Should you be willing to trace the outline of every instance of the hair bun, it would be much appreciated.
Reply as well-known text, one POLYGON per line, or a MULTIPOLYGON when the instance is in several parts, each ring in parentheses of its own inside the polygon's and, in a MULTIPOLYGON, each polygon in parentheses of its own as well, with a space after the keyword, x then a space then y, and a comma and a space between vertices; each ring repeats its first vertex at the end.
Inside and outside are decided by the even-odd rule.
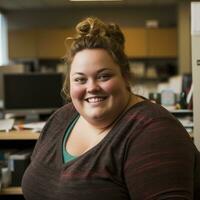
POLYGON ((79 23, 76 27, 77 34, 77 38, 86 37, 90 36, 91 37, 101 37, 110 41, 114 41, 114 43, 118 44, 123 50, 125 41, 124 36, 120 29, 118 25, 113 23, 109 24, 106 24, 99 19, 98 18, 88 17, 79 23))
POLYGON ((104 23, 100 20, 96 18, 87 18, 81 22, 76 26, 76 30, 78 35, 78 37, 87 36, 94 36, 99 35, 104 36, 106 31, 106 27, 104 23))

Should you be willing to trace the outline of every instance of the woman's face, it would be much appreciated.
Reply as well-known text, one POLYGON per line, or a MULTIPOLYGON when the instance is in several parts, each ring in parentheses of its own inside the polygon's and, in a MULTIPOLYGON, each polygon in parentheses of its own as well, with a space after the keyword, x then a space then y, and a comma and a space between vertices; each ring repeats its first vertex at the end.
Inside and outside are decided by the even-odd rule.
POLYGON ((71 64, 70 79, 70 95, 73 103, 78 112, 90 123, 94 125, 98 125, 102 126, 107 125, 113 121, 121 112, 124 108, 127 103, 129 95, 127 88, 127 84, 121 73, 120 68, 113 60, 109 53, 103 49, 84 49, 76 54, 71 64))

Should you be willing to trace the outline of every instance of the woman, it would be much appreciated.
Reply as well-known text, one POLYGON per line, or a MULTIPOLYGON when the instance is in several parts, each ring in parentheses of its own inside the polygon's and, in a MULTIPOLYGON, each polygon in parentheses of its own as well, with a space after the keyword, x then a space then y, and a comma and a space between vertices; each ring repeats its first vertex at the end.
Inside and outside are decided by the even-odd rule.
POLYGON ((176 199, 200 199, 200 158, 199 153, 193 144, 184 128, 170 113, 160 106, 131 93, 128 59, 124 53, 124 37, 118 26, 114 24, 106 24, 95 18, 88 18, 76 25, 77 36, 73 38, 70 50, 67 56, 69 67, 63 91, 70 96, 72 103, 66 105, 52 115, 45 126, 34 150, 31 163, 24 175, 22 184, 24 196, 28 200, 42 200, 47 199, 58 200, 100 200, 104 199, 115 200, 176 199))

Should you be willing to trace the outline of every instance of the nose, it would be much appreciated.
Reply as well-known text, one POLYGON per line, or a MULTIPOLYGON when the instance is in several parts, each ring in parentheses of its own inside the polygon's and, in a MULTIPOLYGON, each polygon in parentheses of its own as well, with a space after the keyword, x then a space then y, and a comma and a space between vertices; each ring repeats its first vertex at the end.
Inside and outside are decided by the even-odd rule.
POLYGON ((93 80, 89 80, 87 86, 87 91, 88 93, 92 93, 100 91, 101 88, 97 81, 93 80))

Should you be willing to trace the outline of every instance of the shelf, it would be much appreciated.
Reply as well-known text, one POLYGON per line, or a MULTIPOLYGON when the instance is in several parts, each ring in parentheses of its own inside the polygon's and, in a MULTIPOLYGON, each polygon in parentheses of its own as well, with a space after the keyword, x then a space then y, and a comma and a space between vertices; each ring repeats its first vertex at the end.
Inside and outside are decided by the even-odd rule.
POLYGON ((160 77, 155 78, 141 77, 136 77, 136 82, 156 82, 156 83, 160 81, 159 78, 160 77))
POLYGON ((179 113, 188 114, 192 114, 193 112, 193 110, 184 109, 180 109, 178 110, 168 110, 172 113, 176 113, 174 114, 179 113))
POLYGON ((189 124, 186 124, 182 123, 182 125, 186 128, 194 128, 194 127, 193 123, 189 124))
POLYGON ((4 132, 0 132, 0 140, 36 140, 38 139, 40 134, 35 132, 33 132, 30 130, 23 130, 21 131, 14 131, 4 132))
POLYGON ((2 188, 0 192, 0 195, 22 195, 22 191, 21 187, 8 187, 6 188, 2 188))

